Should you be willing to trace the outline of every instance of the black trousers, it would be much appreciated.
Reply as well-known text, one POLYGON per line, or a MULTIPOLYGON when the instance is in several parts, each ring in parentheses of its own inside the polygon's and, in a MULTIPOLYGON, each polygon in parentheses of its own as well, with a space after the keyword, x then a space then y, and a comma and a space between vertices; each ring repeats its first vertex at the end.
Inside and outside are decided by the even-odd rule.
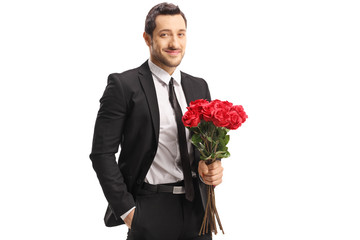
POLYGON ((127 240, 212 240, 211 234, 199 236, 199 234, 204 214, 204 210, 201 201, 198 185, 195 181, 195 198, 193 202, 186 200, 184 194, 160 193, 152 192, 142 189, 136 197, 136 207, 132 224, 131 230, 129 230, 127 240))

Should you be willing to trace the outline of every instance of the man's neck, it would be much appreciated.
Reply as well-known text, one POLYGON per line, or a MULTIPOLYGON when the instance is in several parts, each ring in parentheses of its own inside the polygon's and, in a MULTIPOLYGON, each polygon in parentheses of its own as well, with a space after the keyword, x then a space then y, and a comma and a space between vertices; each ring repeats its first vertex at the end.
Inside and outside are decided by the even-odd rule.
POLYGON ((173 74, 176 69, 176 67, 170 67, 163 64, 156 60, 151 57, 150 58, 151 62, 153 63, 165 71, 171 76, 173 74))

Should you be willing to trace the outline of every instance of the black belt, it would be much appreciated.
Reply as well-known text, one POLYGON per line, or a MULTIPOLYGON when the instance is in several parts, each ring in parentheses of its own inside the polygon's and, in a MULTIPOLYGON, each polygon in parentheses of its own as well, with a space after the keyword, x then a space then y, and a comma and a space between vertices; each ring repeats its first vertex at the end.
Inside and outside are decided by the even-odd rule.
POLYGON ((161 184, 155 185, 147 183, 143 183, 143 189, 146 190, 153 192, 164 193, 181 194, 185 194, 185 190, 184 183, 182 180, 181 182, 170 184, 161 184))

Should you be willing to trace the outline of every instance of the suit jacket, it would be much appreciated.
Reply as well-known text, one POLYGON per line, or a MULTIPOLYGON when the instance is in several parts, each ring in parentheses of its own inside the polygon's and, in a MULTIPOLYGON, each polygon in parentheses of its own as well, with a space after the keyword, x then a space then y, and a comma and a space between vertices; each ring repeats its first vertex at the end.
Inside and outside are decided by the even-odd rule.
MULTIPOLYGON (((95 126, 92 149, 90 158, 106 198, 109 204, 104 218, 106 226, 113 226, 125 223, 119 217, 135 205, 136 194, 143 182, 156 154, 158 145, 160 120, 156 92, 151 72, 147 61, 139 67, 119 74, 109 74, 107 86, 101 99, 95 126), (115 155, 121 145, 118 162, 116 162, 115 155)), ((181 72, 181 84, 188 104, 197 99, 205 99, 210 100, 210 94, 207 84, 203 79, 194 77, 181 72)), ((199 181, 201 195, 204 206, 206 202, 206 185, 199 181)), ((199 161, 199 152, 194 148, 195 166, 199 161)))

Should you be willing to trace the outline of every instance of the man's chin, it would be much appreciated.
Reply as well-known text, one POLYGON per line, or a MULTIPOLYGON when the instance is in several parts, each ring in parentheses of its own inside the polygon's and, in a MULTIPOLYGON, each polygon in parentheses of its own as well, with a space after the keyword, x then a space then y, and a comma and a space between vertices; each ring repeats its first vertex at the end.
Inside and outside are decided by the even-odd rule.
POLYGON ((180 64, 182 60, 182 59, 178 60, 173 61, 175 60, 169 61, 167 61, 166 64, 168 67, 178 67, 180 64))
POLYGON ((154 63, 158 62, 158 65, 161 65, 172 68, 175 68, 179 66, 183 58, 179 56, 177 57, 168 57, 162 56, 160 57, 154 57, 152 58, 156 61, 154 63))

